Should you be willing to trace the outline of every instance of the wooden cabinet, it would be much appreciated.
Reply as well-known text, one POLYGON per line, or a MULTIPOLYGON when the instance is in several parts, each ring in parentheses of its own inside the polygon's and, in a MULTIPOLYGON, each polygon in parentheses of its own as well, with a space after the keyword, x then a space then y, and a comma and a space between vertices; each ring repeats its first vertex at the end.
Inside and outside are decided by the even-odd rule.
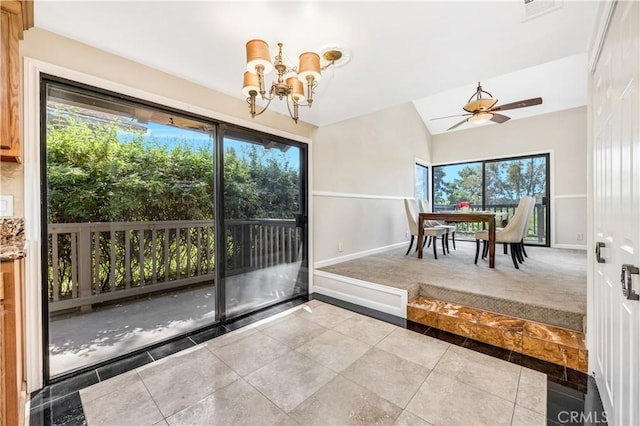
POLYGON ((23 36, 23 31, 33 26, 33 1, 0 1, 0 144, 0 160, 5 161, 20 162, 21 153, 20 142, 20 116, 19 103, 20 69, 19 42, 23 36))
POLYGON ((0 417, 0 425, 5 426, 19 425, 23 423, 24 415, 24 371, 23 356, 24 352, 22 308, 22 260, 0 262, 1 267, 0 274, 0 417))

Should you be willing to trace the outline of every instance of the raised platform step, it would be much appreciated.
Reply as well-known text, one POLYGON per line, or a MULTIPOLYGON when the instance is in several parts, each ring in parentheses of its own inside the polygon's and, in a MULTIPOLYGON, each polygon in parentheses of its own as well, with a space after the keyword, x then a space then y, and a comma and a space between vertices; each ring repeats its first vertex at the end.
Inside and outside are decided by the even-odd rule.
POLYGON ((585 318, 583 313, 551 308, 539 304, 527 303, 515 300, 515 297, 509 298, 499 297, 458 290, 433 284, 420 283, 416 294, 409 294, 409 300, 416 296, 423 296, 438 300, 446 300, 461 305, 498 313, 508 316, 522 318, 539 323, 548 324, 577 331, 584 331, 585 318))
POLYGON ((408 301, 407 308, 407 319, 419 323, 506 349, 587 373, 588 368, 588 353, 585 346, 585 337, 582 332, 503 314, 419 295, 408 301))

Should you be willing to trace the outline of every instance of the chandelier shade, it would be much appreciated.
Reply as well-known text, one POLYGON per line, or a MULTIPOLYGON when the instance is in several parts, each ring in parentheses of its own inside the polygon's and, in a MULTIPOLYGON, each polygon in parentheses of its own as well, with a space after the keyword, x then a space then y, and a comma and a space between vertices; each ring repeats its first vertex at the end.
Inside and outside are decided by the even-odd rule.
POLYGON ((251 91, 255 91, 257 94, 260 90, 259 83, 259 79, 257 75, 248 71, 244 71, 244 82, 242 92, 247 97, 251 96, 251 91))
POLYGON ((298 103, 299 104, 305 101, 304 88, 303 83, 296 77, 289 77, 286 81, 287 86, 291 87, 290 99, 298 103))
POLYGON ((269 74, 273 69, 273 65, 271 62, 268 45, 265 41, 254 39, 246 43, 247 63, 247 70, 253 73, 256 73, 256 69, 259 65, 263 67, 262 74, 269 74))
POLYGON ((298 73, 298 78, 301 82, 306 83, 307 81, 307 76, 312 76, 316 81, 320 81, 321 77, 320 58, 318 54, 311 52, 306 52, 302 54, 301 53, 300 57, 298 73))

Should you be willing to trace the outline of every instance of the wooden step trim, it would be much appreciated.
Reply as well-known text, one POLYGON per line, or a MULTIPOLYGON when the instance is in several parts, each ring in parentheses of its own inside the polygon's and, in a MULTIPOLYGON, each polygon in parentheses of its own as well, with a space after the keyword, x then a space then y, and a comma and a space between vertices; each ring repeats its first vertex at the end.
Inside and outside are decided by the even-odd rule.
POLYGON ((588 352, 585 345, 584 333, 577 331, 462 305, 422 296, 418 296, 407 303, 407 319, 412 321, 519 353, 584 372, 588 372, 588 352))

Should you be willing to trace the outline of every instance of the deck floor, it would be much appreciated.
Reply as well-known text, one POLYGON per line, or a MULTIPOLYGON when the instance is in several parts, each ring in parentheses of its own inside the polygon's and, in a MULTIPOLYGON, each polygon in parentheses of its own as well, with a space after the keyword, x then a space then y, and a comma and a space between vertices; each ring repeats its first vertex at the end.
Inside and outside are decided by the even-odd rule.
MULTIPOLYGON (((90 365, 95 364, 209 325, 215 323, 215 285, 211 282, 206 285, 150 295, 142 298, 96 307, 91 312, 56 315, 51 317, 49 329, 49 352, 50 374, 54 376, 90 365)), ((297 287, 296 283, 300 269, 300 262, 264 268, 226 278, 228 316, 236 316, 291 297, 307 290, 297 287)))

